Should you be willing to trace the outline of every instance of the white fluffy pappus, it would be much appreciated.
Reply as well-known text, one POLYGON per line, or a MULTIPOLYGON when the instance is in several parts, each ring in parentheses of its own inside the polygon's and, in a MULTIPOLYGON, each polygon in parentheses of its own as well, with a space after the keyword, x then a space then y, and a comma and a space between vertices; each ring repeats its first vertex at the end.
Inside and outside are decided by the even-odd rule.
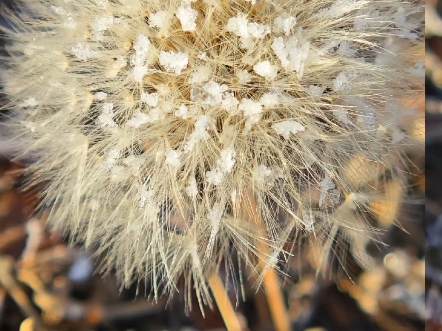
POLYGON ((105 11, 98 1, 24 0, 28 8, 11 20, 8 69, 1 77, 14 115, 7 122, 13 138, 28 152, 39 157, 29 169, 35 182, 48 181, 43 204, 51 210, 49 223, 89 246, 94 245, 127 286, 140 278, 150 278, 155 296, 174 293, 180 276, 195 287, 201 303, 210 302, 206 281, 224 263, 228 272, 240 263, 231 254, 231 247, 252 272, 260 273, 258 266, 264 258, 270 268, 285 255, 284 243, 304 235, 322 247, 325 263, 339 232, 347 238, 370 237, 370 228, 366 219, 368 201, 374 196, 382 196, 381 173, 390 171, 398 182, 405 183, 405 167, 401 154, 413 139, 409 122, 397 114, 403 109, 388 107, 389 102, 414 95, 411 87, 422 86, 423 80, 412 74, 420 64, 407 62, 409 49, 423 44, 416 30, 423 16, 422 8, 404 0, 273 1, 217 0, 182 1, 178 0, 108 0, 105 11), (383 52, 392 38, 402 40, 396 54, 383 52), (263 245, 275 254, 272 259, 260 256, 263 245), (364 161, 365 170, 355 164, 355 156, 364 161), (394 22, 398 12, 401 18, 399 25, 394 22), (375 62, 382 55, 382 65, 375 62))

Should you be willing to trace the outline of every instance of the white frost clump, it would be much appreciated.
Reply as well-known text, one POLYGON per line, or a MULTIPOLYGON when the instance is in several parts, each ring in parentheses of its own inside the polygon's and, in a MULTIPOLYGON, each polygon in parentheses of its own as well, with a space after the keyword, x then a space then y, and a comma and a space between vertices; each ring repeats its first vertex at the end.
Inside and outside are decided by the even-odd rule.
POLYGON ((116 164, 121 155, 120 149, 114 148, 107 153, 107 156, 104 162, 104 164, 105 168, 109 169, 113 168, 116 164))
POLYGON ((223 99, 221 103, 221 108, 227 111, 232 116, 237 114, 238 110, 239 101, 238 100, 234 95, 234 93, 231 93, 227 92, 223 94, 223 99))
POLYGON ((168 27, 169 23, 173 16, 169 11, 159 11, 155 13, 152 13, 149 17, 149 26, 155 28, 159 28, 168 27))
POLYGON ((196 29, 196 21, 198 14, 197 10, 192 9, 190 5, 183 5, 185 6, 180 6, 177 11, 176 15, 179 20, 181 24, 183 32, 184 31, 195 31, 196 29))
POLYGON ((267 25, 260 24, 255 22, 248 22, 247 14, 239 14, 235 17, 231 17, 228 21, 226 28, 228 31, 242 38, 242 40, 245 49, 251 46, 251 37, 259 39, 262 39, 271 32, 271 28, 267 25))
POLYGON ((296 18, 286 13, 280 16, 279 16, 274 20, 273 29, 275 33, 284 33, 288 37, 290 33, 293 28, 296 24, 297 23, 296 18))
POLYGON ((176 53, 171 51, 172 52, 168 52, 162 51, 160 53, 159 61, 161 65, 165 67, 167 71, 169 71, 173 72, 177 75, 181 74, 181 71, 185 69, 187 67, 189 58, 188 54, 180 52, 176 53))
POLYGON ((155 107, 158 105, 159 99, 159 94, 157 93, 147 93, 143 92, 141 95, 141 101, 145 103, 151 107, 155 107))
POLYGON ((301 43, 296 37, 291 37, 286 40, 282 37, 277 37, 272 44, 272 48, 275 54, 281 62, 283 68, 289 70, 296 71, 298 75, 298 79, 302 78, 304 70, 304 64, 308 57, 310 47, 310 43, 308 42, 301 43))
POLYGON ((264 77, 269 80, 273 80, 276 76, 277 75, 278 67, 273 65, 268 61, 266 60, 255 64, 253 68, 256 73, 261 76, 264 77))
POLYGON ((281 101, 281 95, 273 92, 266 92, 268 93, 264 93, 259 100, 259 101, 263 106, 265 108, 270 108, 274 107, 280 103, 281 101))
POLYGON ((206 99, 207 105, 212 106, 218 104, 222 102, 223 93, 227 91, 228 88, 226 84, 221 85, 213 81, 210 81, 204 85, 203 90, 210 96, 206 99))
POLYGON ((190 198, 195 199, 195 198, 198 194, 198 189, 196 179, 193 177, 191 177, 188 182, 188 184, 185 189, 186 193, 190 198))
POLYGON ((227 27, 226 26, 227 30, 228 31, 235 34, 240 37, 247 38, 249 37, 248 24, 247 14, 238 14, 237 17, 232 17, 228 20, 227 27))
POLYGON ((221 170, 216 168, 216 169, 209 171, 206 172, 206 181, 211 184, 216 185, 218 185, 222 183, 224 175, 222 171, 221 170))
POLYGON ((282 135, 285 139, 289 139, 291 133, 292 134, 296 134, 296 133, 301 131, 305 131, 305 127, 303 125, 296 121, 292 120, 286 120, 288 121, 284 121, 277 123, 273 124, 272 127, 278 134, 282 135))
POLYGON ((333 81, 333 87, 335 91, 340 91, 346 94, 350 92, 351 88, 351 84, 352 82, 356 77, 356 75, 354 74, 349 73, 345 72, 341 72, 333 81))
POLYGON ((222 150, 220 158, 217 163, 220 170, 225 173, 230 173, 232 170, 235 163, 235 159, 236 154, 235 150, 231 147, 222 150))
POLYGON ((305 226, 305 230, 309 232, 313 232, 314 230, 314 218, 311 214, 306 212, 307 211, 303 211, 302 214, 303 219, 305 226))
POLYGON ((186 105, 182 104, 179 108, 179 109, 175 111, 175 115, 181 118, 185 119, 189 118, 188 109, 188 107, 186 105))
POLYGON ((128 126, 137 128, 149 122, 150 120, 149 116, 146 114, 139 112, 141 111, 136 111, 134 114, 133 118, 128 121, 127 121, 126 125, 128 126))
POLYGON ((165 153, 166 155, 166 164, 170 165, 174 167, 178 167, 180 165, 180 161, 179 159, 182 153, 183 152, 179 151, 170 149, 165 153))
POLYGON ((137 38, 136 42, 135 42, 133 47, 135 51, 135 53, 131 60, 133 66, 144 66, 148 55, 151 44, 149 38, 144 35, 140 34, 137 38))
POLYGON ((248 71, 244 70, 238 70, 236 74, 236 75, 238 78, 240 83, 242 84, 246 84, 251 82, 252 76, 248 71))
POLYGON ((265 181, 272 173, 272 171, 266 166, 262 164, 260 164, 256 169, 255 167, 254 176, 258 181, 265 181))
POLYGON ((197 120, 195 124, 195 128, 191 135, 189 137, 186 144, 185 145, 184 150, 186 153, 191 151, 194 148, 195 144, 202 140, 206 139, 208 135, 207 131, 209 127, 213 124, 213 118, 207 115, 200 115, 197 120))
POLYGON ((199 66, 191 76, 189 80, 190 85, 191 84, 195 84, 205 82, 209 80, 213 72, 213 71, 212 67, 208 66, 199 66))
POLYGON ((307 93, 316 100, 319 100, 323 93, 324 89, 322 86, 310 85, 306 90, 307 93))
POLYGON ((143 187, 141 187, 138 192, 138 205, 139 209, 142 209, 150 206, 153 202, 153 200, 155 196, 155 192, 152 190, 148 190, 147 188, 143 187))
POLYGON ((245 128, 243 133, 246 134, 250 131, 252 126, 258 122, 261 118, 263 110, 262 104, 259 102, 257 102, 247 98, 243 98, 240 103, 238 109, 239 110, 244 112, 244 116, 248 119, 246 119, 245 128))
POLYGON ((102 114, 98 117, 97 122, 102 128, 108 127, 113 128, 111 127, 116 127, 118 126, 113 119, 114 113, 113 115, 113 110, 114 106, 113 103, 105 103, 102 108, 102 114))
POLYGON ((347 57, 353 57, 356 55, 357 51, 354 46, 353 43, 346 41, 342 41, 339 46, 338 50, 335 52, 339 55, 347 57))
POLYGON ((83 61, 86 61, 94 57, 95 56, 95 52, 93 52, 88 44, 80 43, 79 43, 72 47, 72 51, 74 55, 74 56, 83 61))
POLYGON ((327 196, 329 191, 335 188, 336 186, 332 179, 327 175, 325 175, 325 177, 320 183, 320 192, 321 190, 319 201, 319 206, 322 206, 327 196))
POLYGON ((248 22, 247 29, 249 34, 253 37, 258 39, 262 39, 267 35, 271 33, 271 30, 269 26, 253 22, 249 23, 248 22))

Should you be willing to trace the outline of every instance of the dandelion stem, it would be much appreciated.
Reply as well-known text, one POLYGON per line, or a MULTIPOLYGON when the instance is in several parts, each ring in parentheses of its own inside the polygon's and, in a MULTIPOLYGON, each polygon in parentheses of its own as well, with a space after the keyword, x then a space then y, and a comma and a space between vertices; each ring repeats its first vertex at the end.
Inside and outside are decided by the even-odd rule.
POLYGON ((212 291, 219 310, 220 311, 226 327, 228 331, 241 331, 242 328, 226 291, 218 274, 214 274, 209 280, 209 284, 212 291))

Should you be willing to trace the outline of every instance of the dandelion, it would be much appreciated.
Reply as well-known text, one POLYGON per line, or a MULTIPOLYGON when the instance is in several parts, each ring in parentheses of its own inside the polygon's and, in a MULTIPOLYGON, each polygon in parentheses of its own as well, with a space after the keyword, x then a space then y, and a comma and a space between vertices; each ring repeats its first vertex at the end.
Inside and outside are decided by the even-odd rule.
POLYGON ((162 0, 104 1, 25 0, 25 8, 11 22, 8 68, 2 77, 13 114, 6 122, 11 137, 23 147, 25 157, 31 153, 36 160, 29 170, 35 182, 49 182, 42 203, 51 210, 50 223, 88 246, 97 247, 109 270, 113 267, 126 286, 143 277, 150 278, 155 296, 173 293, 181 276, 196 289, 201 304, 210 302, 206 281, 224 264, 228 272, 240 262, 230 254, 233 246, 240 260, 258 274, 271 268, 286 255, 284 243, 304 235, 323 247, 325 261, 339 232, 350 238, 371 237, 366 218, 369 201, 383 192, 378 177, 388 170, 402 185, 405 180, 404 147, 414 141, 408 116, 397 116, 403 109, 399 100, 412 95, 411 87, 421 86, 422 63, 408 63, 409 49, 422 43, 417 27, 422 18, 422 8, 410 1, 312 0, 308 1, 242 0, 162 0), (392 38, 400 41, 401 48, 388 52, 392 38))

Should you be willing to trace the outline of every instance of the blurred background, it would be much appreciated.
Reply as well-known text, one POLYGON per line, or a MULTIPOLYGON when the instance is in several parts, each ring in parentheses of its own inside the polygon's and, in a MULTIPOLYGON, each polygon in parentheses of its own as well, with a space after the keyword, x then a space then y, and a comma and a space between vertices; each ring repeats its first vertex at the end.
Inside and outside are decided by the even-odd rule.
MULTIPOLYGON (((390 201, 378 207, 377 225, 384 230, 380 238, 386 245, 369 244, 366 248, 373 261, 373 266, 364 271, 348 255, 347 264, 348 274, 330 268, 331 276, 317 279, 315 274, 316 252, 314 248, 303 247, 299 253, 304 257, 302 264, 295 256, 292 264, 282 266, 289 276, 280 283, 293 331, 401 331, 442 330, 442 17, 442 1, 429 0, 426 9, 426 106, 424 93, 412 106, 422 112, 426 111, 426 161, 422 150, 409 157, 416 166, 411 175, 407 201, 399 205, 390 201), (427 192, 425 212, 422 205, 427 192)), ((0 124, 0 331, 63 330, 84 331, 224 330, 225 326, 219 310, 207 308, 203 317, 194 299, 193 310, 185 314, 184 298, 178 292, 169 302, 163 298, 154 304, 143 295, 150 292, 149 283, 142 282, 127 289, 121 288, 113 275, 103 277, 96 273, 96 261, 90 257, 93 252, 86 252, 77 247, 68 247, 60 234, 50 234, 44 229, 45 221, 44 211, 34 212, 43 187, 35 187, 25 192, 20 189, 27 179, 23 172, 26 165, 11 162, 9 146, 2 140, 0 124)), ((263 292, 245 284, 247 301, 238 303, 236 314, 244 330, 275 330, 269 310, 270 304, 263 292)), ((236 304, 235 293, 229 293, 232 303, 236 304)), ((1 116, 8 116, 5 110, 1 116)))

